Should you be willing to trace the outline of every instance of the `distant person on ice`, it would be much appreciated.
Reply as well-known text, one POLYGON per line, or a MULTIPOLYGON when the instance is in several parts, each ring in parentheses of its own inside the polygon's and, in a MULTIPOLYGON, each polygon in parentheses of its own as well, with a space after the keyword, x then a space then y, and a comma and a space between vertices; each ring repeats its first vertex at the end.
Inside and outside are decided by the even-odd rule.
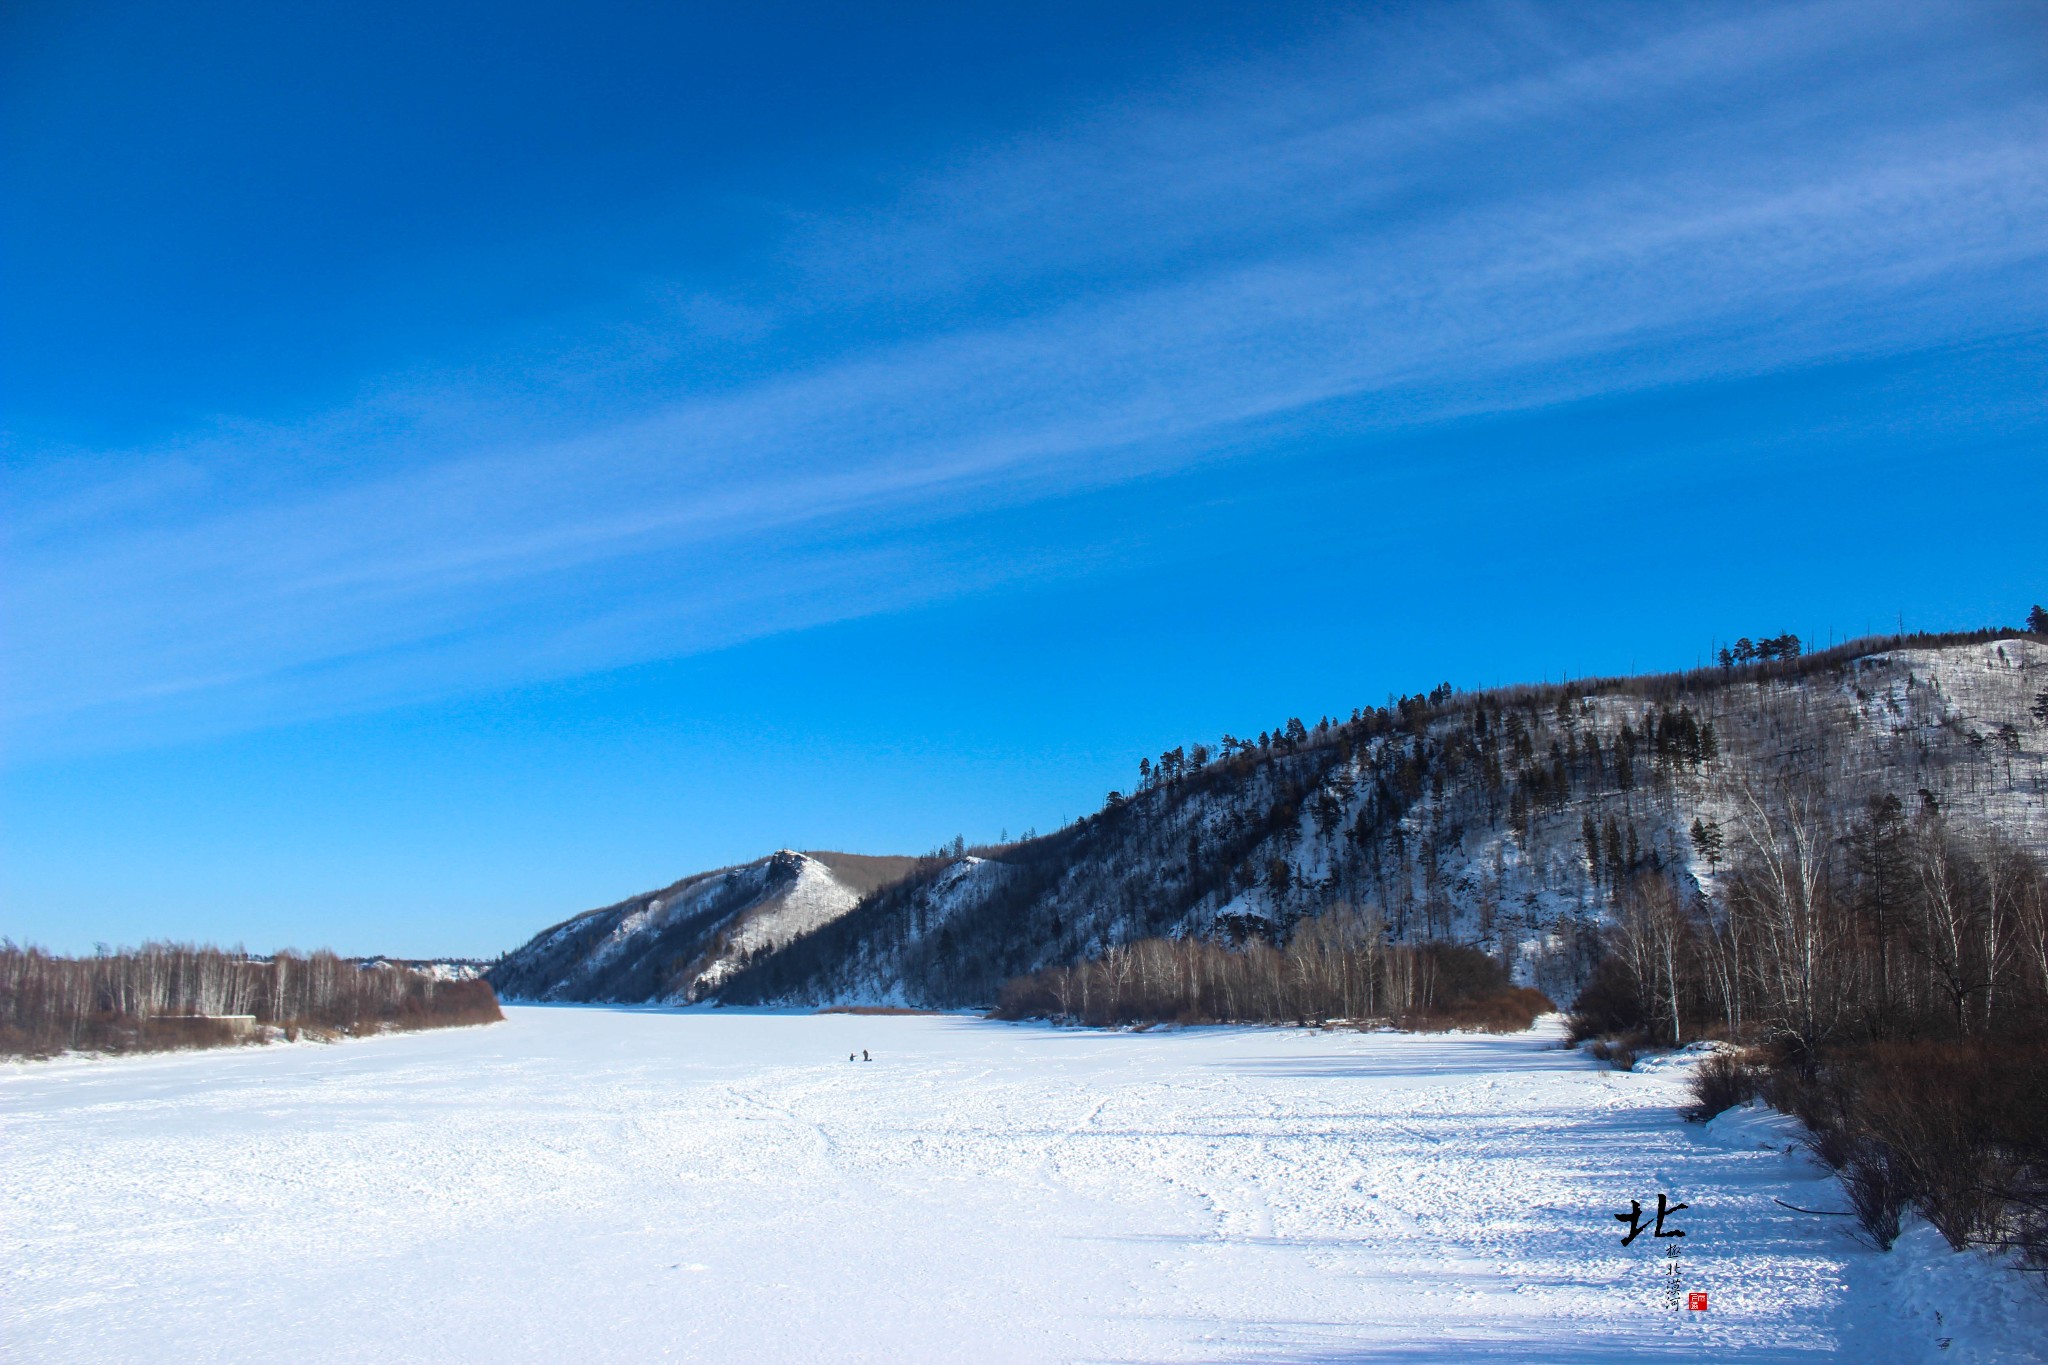
POLYGON ((871 1061, 871 1057, 869 1055, 867 1050, 863 1048, 861 1055, 863 1061, 871 1061))

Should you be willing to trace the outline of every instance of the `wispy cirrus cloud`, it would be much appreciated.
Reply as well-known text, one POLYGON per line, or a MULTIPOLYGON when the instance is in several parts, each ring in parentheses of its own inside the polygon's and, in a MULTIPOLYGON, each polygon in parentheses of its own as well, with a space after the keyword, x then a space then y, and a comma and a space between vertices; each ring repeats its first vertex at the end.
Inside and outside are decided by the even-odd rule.
POLYGON ((900 177, 881 205, 791 214, 773 264, 746 281, 658 283, 689 306, 488 374, 415 377, 382 397, 285 427, 223 427, 164 450, 17 461, 6 553, 7 721, 16 753, 163 738, 663 657, 1062 570, 1023 551, 965 554, 930 530, 969 509, 1021 505, 1245 451, 1247 425, 1340 403, 1345 433, 1399 430, 1471 414, 1976 340, 2035 328, 2048 269, 2048 106, 2037 58, 2009 42, 2014 13, 1793 3, 1766 9, 1628 9, 1562 22, 1539 10, 1485 6, 1363 26, 1317 51, 1239 65, 1079 111, 1068 124, 900 177), (638 376, 611 405, 534 410, 513 379, 525 365, 567 375, 594 365, 638 376), (691 366, 722 346, 733 358, 715 386, 691 366))

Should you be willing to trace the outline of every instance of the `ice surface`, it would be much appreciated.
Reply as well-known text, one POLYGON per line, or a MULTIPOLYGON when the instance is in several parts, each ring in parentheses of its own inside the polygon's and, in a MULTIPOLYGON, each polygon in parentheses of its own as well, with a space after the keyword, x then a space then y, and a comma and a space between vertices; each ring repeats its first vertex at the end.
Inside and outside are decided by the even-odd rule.
POLYGON ((1753 1110, 1709 1126, 1679 1122, 1685 1066, 1621 1074, 1557 1046, 1554 1031, 1505 1038, 1215 1029, 1106 1034, 967 1019, 523 1007, 502 1025, 351 1042, 0 1068, 0 1355, 30 1361, 297 1360, 1181 1361, 1810 1359, 1848 1353, 1863 1362, 2035 1360, 2048 1334, 2048 1300, 1978 1252, 1956 1256, 1918 1225, 1889 1257, 1857 1245, 1850 1220, 1786 1209, 1843 1209, 1840 1189, 1804 1156, 1737 1139, 1773 1121, 1753 1110), (1684 1240, 1621 1245, 1614 1213, 1663 1193, 1687 1203, 1684 1240), (1706 1314, 1666 1308, 1666 1247, 1679 1244, 1681 1289, 1711 1294, 1706 1314))

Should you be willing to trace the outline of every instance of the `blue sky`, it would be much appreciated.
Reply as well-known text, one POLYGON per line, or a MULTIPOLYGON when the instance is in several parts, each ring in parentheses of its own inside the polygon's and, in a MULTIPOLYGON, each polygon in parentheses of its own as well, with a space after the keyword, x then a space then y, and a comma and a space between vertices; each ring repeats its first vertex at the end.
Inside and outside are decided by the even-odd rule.
POLYGON ((0 582, 0 933, 66 950, 160 936, 415 954, 497 952, 566 913, 782 845, 900 852, 1054 826, 1130 780, 1138 755, 1424 688, 1686 664, 1731 635, 2011 623, 2048 592, 2048 16, 2038 5, 1428 5, 637 6, 15 4, 0 21, 5 519, 0 582))

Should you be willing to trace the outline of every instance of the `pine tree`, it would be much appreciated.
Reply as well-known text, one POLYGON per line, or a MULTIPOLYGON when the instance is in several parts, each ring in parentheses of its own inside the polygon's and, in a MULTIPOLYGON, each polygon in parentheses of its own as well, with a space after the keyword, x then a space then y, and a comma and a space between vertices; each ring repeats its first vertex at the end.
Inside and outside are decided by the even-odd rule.
POLYGON ((1699 854, 1709 862, 1711 871, 1717 867, 1719 857, 1724 845, 1724 836, 1717 822, 1695 818, 1690 831, 1692 841, 1699 854))

